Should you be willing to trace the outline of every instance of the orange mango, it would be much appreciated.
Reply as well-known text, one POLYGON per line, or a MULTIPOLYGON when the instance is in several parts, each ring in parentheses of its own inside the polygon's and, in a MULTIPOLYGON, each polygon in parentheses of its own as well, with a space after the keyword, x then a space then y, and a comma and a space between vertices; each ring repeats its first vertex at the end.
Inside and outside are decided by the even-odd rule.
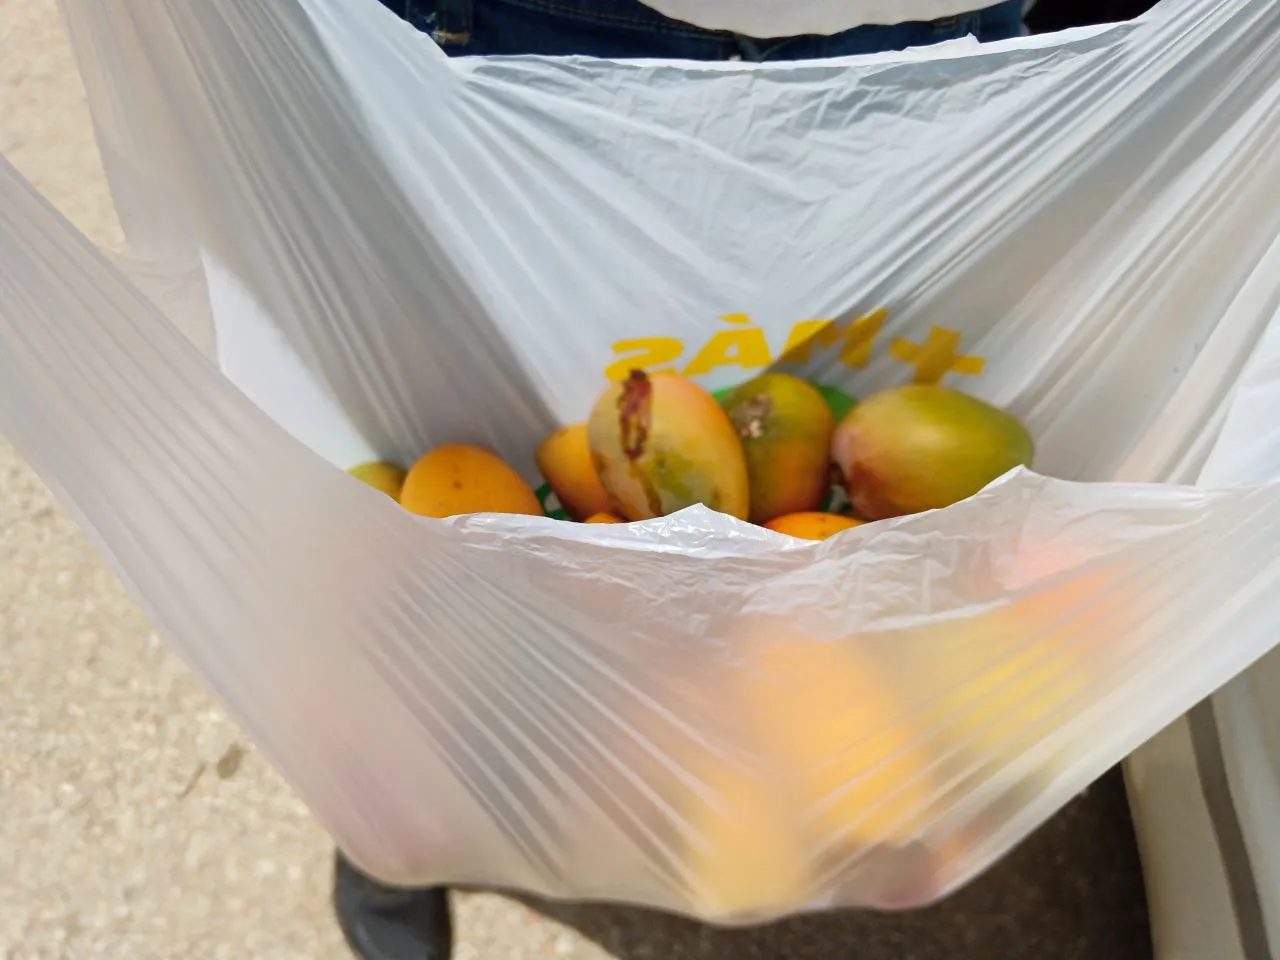
POLYGON ((802 539, 821 541, 850 528, 860 525, 863 521, 837 514, 818 512, 803 512, 784 515, 763 525, 773 531, 802 539))
POLYGON ((692 767, 707 797, 690 803, 682 813, 694 830, 686 861, 692 875, 693 893, 700 913, 719 919, 733 919, 802 905, 811 893, 812 875, 808 849, 796 827, 797 811, 787 806, 788 798, 773 786, 767 774, 739 766, 732 758, 706 759, 692 767))
POLYGON ((477 513, 542 514, 541 504, 533 490, 516 471, 496 455, 482 448, 461 444, 439 446, 427 453, 410 469, 401 492, 400 503, 409 511, 423 516, 439 518, 477 513))
POLYGON ((574 520, 582 520, 595 514, 610 511, 610 501, 592 462, 586 424, 576 424, 556 430, 539 446, 536 457, 538 467, 565 509, 574 520))
POLYGON ((819 510, 831 487, 830 447, 835 425, 830 406, 820 392, 807 381, 787 373, 772 372, 756 377, 738 387, 721 401, 744 447, 750 486, 749 520, 760 525, 787 514, 819 510))
POLYGON ((933 758, 927 752, 909 702, 900 696, 889 674, 852 640, 843 642, 816 641, 784 634, 750 651, 744 663, 733 671, 739 704, 753 720, 762 745, 791 791, 790 815, 804 819, 810 843, 855 847, 878 845, 905 846, 919 839, 931 803, 933 758))
POLYGON ((615 524, 624 522, 620 517, 608 512, 598 512, 589 517, 583 522, 589 524, 615 524))
POLYGON ((739 725, 740 751, 728 756, 712 750, 679 757, 683 765, 697 780, 700 789, 680 804, 681 815, 690 828, 686 860, 698 909, 711 916, 731 919, 799 908, 808 902, 824 883, 823 870, 835 858, 867 853, 903 857, 929 826, 934 782, 932 757, 925 747, 909 702, 901 695, 888 671, 854 641, 820 642, 797 636, 786 628, 758 622, 738 650, 740 660, 708 685, 719 709, 729 711, 739 725))
POLYGON ((624 382, 610 385, 598 398, 587 425, 591 456, 615 512, 628 520, 636 521, 667 515, 698 503, 743 520, 749 511, 748 474, 742 445, 725 411, 708 392, 694 382, 674 374, 648 375, 636 369, 624 382))

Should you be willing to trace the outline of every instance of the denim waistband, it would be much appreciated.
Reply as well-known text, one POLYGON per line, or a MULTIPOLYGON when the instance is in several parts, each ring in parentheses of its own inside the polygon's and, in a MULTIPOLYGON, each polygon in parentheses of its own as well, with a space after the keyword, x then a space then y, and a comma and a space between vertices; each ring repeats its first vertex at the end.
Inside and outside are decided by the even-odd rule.
MULTIPOLYGON (((627 27, 692 38, 723 38, 727 34, 669 18, 640 0, 485 0, 489 2, 612 27, 627 27)), ((380 0, 387 6, 419 28, 436 35, 441 42, 465 43, 472 29, 474 19, 473 12, 475 0, 380 0)), ((952 15, 928 22, 937 33, 949 33, 973 15, 952 15)))

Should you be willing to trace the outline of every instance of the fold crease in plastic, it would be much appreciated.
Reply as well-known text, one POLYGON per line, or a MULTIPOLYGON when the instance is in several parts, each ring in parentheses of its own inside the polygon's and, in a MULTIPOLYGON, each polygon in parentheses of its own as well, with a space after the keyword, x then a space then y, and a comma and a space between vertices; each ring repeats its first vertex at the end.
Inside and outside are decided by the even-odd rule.
POLYGON ((8 166, 0 162, 0 428, 42 472, 164 632, 360 864, 392 882, 495 885, 559 897, 621 900, 733 923, 832 906, 909 907, 945 895, 992 863, 1111 765, 1272 648, 1280 636, 1280 6, 1269 0, 1167 0, 1137 22, 1052 36, 833 61, 768 65, 526 58, 452 60, 373 1, 62 0, 136 270, 97 251, 8 166), (777 366, 859 396, 899 382, 938 379, 1010 408, 1038 440, 1037 472, 1017 471, 951 509, 867 525, 820 544, 795 541, 699 508, 631 527, 579 526, 544 517, 415 518, 338 469, 374 456, 408 461, 442 441, 483 442, 531 475, 533 447, 555 425, 580 419, 607 377, 631 365, 680 370, 715 390, 777 366), (212 317, 217 362, 181 333, 212 317))

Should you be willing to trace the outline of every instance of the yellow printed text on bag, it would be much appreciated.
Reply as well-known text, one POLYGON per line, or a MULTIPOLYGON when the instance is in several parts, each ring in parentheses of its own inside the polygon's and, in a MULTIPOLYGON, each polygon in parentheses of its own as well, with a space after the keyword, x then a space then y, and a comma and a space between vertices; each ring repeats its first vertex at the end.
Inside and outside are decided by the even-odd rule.
MULTIPOLYGON (((650 373, 679 373, 691 377, 702 376, 724 367, 737 367, 745 371, 763 369, 774 363, 775 358, 765 333, 747 314, 726 314, 719 319, 730 326, 718 330, 686 360, 686 343, 677 337, 643 337, 617 341, 611 346, 617 358, 604 373, 609 380, 622 381, 634 368, 650 373)), ((869 361, 877 339, 888 316, 888 310, 880 308, 843 325, 830 319, 800 321, 793 326, 776 361, 789 364, 809 362, 815 346, 820 350, 840 349, 841 362, 852 368, 863 369, 869 361)))
POLYGON ((905 338, 895 338, 890 347, 890 355, 901 362, 915 367, 914 382, 920 384, 938 384, 949 372, 972 376, 980 375, 985 367, 985 358, 960 353, 961 334, 957 331, 937 326, 931 328, 923 344, 918 344, 905 338))
POLYGON ((842 328, 833 320, 802 321, 793 327, 779 362, 791 364, 809 363, 814 346, 826 351, 841 344, 841 361, 850 368, 863 369, 870 360, 874 346, 888 316, 887 309, 880 308, 855 319, 842 328))

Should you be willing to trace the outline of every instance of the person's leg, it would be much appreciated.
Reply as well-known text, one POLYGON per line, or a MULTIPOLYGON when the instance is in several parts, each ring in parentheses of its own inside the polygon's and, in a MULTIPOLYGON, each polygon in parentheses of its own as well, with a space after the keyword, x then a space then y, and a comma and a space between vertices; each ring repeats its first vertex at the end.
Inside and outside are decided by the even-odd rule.
POLYGON ((402 889, 385 886, 362 873, 339 852, 335 856, 333 891, 333 906, 348 945, 359 960, 449 960, 452 953, 452 924, 447 891, 443 888, 402 889))

